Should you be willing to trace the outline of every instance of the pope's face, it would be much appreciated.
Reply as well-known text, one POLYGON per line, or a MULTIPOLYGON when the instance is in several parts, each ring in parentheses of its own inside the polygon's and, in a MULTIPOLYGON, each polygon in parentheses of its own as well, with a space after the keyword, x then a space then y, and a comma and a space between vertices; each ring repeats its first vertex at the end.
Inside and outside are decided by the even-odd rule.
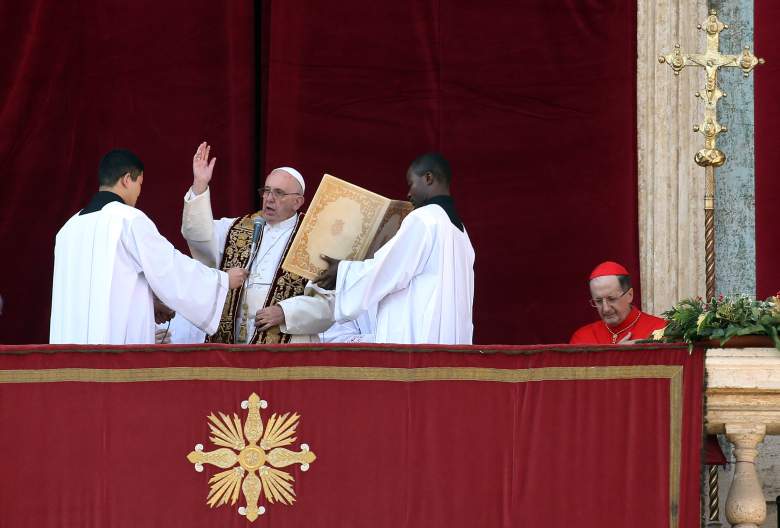
POLYGON ((590 281, 590 290, 592 299, 596 302, 596 308, 601 319, 607 324, 614 327, 621 324, 626 318, 631 311, 631 305, 633 298, 633 287, 625 292, 621 289, 617 276, 611 276, 606 276, 598 277, 590 281))
POLYGON ((265 187, 271 191, 262 194, 263 202, 262 212, 264 217, 269 224, 275 224, 285 220, 293 216, 300 208, 303 205, 304 199, 301 195, 301 188, 297 180, 285 171, 275 170, 268 175, 265 181, 265 187))

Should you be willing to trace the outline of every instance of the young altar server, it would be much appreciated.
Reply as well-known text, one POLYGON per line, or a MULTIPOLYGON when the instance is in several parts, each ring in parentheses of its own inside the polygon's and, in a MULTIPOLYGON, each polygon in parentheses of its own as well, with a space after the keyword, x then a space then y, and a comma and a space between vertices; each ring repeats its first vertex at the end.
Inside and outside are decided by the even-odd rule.
POLYGON ((224 272, 210 268, 180 253, 160 234, 152 221, 141 211, 135 208, 144 178, 142 162, 128 150, 112 150, 103 157, 99 165, 99 190, 85 207, 66 222, 56 237, 50 332, 50 343, 106 344, 155 343, 154 296, 208 333, 213 333, 217 328, 228 289, 238 287, 246 277, 246 271, 237 267, 224 272))

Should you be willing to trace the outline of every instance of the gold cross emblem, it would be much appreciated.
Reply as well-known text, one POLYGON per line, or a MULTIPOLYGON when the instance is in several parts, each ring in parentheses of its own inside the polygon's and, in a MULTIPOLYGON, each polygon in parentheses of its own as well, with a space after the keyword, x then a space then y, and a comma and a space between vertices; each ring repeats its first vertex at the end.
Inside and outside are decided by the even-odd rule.
POLYGON ((240 406, 248 411, 242 434, 242 423, 235 413, 231 417, 220 412, 218 418, 213 413, 207 417, 212 435, 209 439, 218 449, 209 452, 203 451, 203 444, 197 444, 187 457, 198 472, 202 472, 206 463, 226 470, 213 475, 209 480, 210 488, 206 503, 211 507, 227 504, 236 505, 240 489, 243 493, 246 504, 237 510, 250 521, 255 520, 267 510, 258 504, 262 490, 267 503, 279 502, 290 506, 295 500, 292 475, 280 469, 295 464, 300 464, 301 471, 307 471, 316 457, 307 444, 300 444, 300 451, 292 451, 283 447, 296 442, 294 435, 300 418, 297 413, 273 414, 264 426, 259 410, 267 408, 268 403, 253 392, 240 406))

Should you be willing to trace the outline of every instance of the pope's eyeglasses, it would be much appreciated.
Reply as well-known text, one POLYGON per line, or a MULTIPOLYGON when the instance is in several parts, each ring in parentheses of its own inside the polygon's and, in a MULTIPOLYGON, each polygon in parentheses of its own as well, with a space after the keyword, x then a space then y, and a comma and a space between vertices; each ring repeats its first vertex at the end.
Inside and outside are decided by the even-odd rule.
POLYGON ((293 192, 286 192, 281 189, 268 187, 262 187, 258 189, 258 193, 263 197, 265 197, 271 194, 277 199, 281 199, 289 195, 300 195, 303 193, 293 192))

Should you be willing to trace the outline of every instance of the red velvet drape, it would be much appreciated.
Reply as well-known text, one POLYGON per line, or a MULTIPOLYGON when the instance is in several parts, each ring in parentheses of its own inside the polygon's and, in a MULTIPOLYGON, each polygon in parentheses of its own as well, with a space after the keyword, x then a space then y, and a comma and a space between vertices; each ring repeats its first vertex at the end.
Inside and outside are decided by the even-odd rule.
POLYGON ((161 232, 182 249, 186 246, 179 232, 182 198, 192 180, 191 159, 197 145, 204 138, 215 144, 215 214, 236 215, 249 210, 254 202, 254 7, 251 1, 214 2, 203 0, 80 1, 28 0, 0 3, 3 40, 0 56, 0 236, 3 259, 0 292, 6 302, 0 322, 0 342, 48 342, 54 235, 63 223, 84 205, 97 188, 97 163, 104 153, 114 147, 129 148, 141 157, 146 167, 143 191, 138 204, 157 224, 161 232))
POLYGON ((37 351, 21 347, 0 347, 0 446, 3 486, 0 496, 0 527, 245 527, 505 528, 546 526, 553 528, 698 528, 704 351, 665 345, 637 349, 553 347, 415 347, 349 346, 209 347, 48 347, 37 351), (294 476, 295 504, 287 506, 261 499, 267 513, 251 525, 236 512, 246 502, 240 491, 236 503, 210 509, 206 504, 210 478, 222 469, 207 464, 200 474, 186 458, 197 443, 214 452, 207 416, 221 412, 244 421, 246 413, 239 404, 254 392, 269 403, 260 413, 268 431, 271 413, 299 413, 300 421, 289 449, 298 452, 306 442, 317 457, 305 474, 294 464, 283 469, 294 476))
MULTIPOLYGON (((561 342, 579 325, 596 318, 588 306, 585 278, 594 264, 607 258, 622 261, 638 277, 635 140, 635 1, 618 0, 585 2, 536 0, 479 2, 404 1, 372 3, 352 0, 330 3, 287 0, 270 5, 260 39, 268 56, 264 148, 266 169, 286 163, 303 169, 312 193, 322 173, 327 171, 387 195, 405 196, 404 172, 410 160, 426 150, 439 149, 453 162, 454 195, 477 251, 475 325, 477 342, 561 342)), ((177 241, 181 197, 189 184, 192 149, 204 137, 214 144, 218 160, 214 186, 216 215, 236 215, 251 209, 253 201, 253 154, 258 147, 253 134, 253 2, 82 2, 71 4, 35 0, 1 5, 0 18, 6 22, 0 79, 0 149, 5 177, 0 200, 0 233, 2 237, 5 312, 0 322, 0 342, 43 342, 47 338, 53 238, 58 228, 94 191, 97 159, 116 145, 134 149, 148 165, 140 205, 158 224, 162 233, 177 241)))
POLYGON ((594 265, 605 259, 622 261, 638 278, 638 246, 635 135, 636 1, 585 2, 537 0, 480 2, 399 0, 392 2, 286 0, 270 5, 266 169, 287 163, 299 167, 309 179, 310 197, 324 171, 392 197, 406 196, 405 172, 411 159, 428 150, 439 150, 451 161, 454 172, 454 196, 476 250, 475 342, 565 342, 576 327, 597 318, 587 302, 586 278, 594 265))
POLYGON ((780 194, 780 151, 777 147, 778 139, 777 125, 780 120, 780 101, 777 96, 780 91, 780 34, 777 30, 777 22, 780 18, 780 4, 765 0, 756 2, 754 10, 755 42, 755 51, 758 56, 767 57, 767 62, 756 69, 753 74, 755 79, 755 145, 756 167, 756 267, 757 295, 762 298, 775 294, 780 288, 780 238, 777 234, 780 223, 780 208, 777 201, 780 194))

